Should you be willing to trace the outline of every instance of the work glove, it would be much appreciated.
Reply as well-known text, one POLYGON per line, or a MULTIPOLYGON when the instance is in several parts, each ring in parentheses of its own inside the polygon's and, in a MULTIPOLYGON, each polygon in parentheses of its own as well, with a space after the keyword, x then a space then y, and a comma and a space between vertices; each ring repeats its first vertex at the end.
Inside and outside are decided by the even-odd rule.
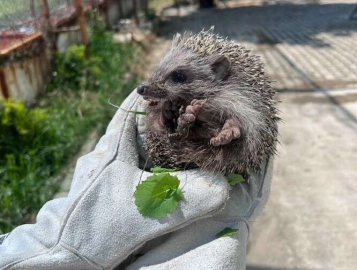
POLYGON ((246 270, 246 249, 250 231, 250 223, 256 219, 263 209, 267 201, 269 193, 273 165, 272 158, 268 162, 264 162, 262 173, 250 175, 250 183, 239 183, 230 190, 230 197, 224 209, 212 217, 200 220, 177 231, 161 237, 146 244, 139 252, 140 257, 126 268, 128 270, 192 270, 196 269, 213 270, 246 270), (227 228, 234 229, 239 229, 234 235, 225 237, 217 237, 217 234, 227 228))
POLYGON ((221 175, 215 175, 202 172, 198 169, 176 173, 179 179, 186 179, 180 182, 184 197, 176 211, 161 219, 145 218, 138 212, 133 196, 140 179, 146 179, 152 173, 142 171, 139 167, 139 155, 137 147, 137 116, 130 111, 136 111, 139 97, 135 90, 123 103, 108 127, 105 135, 101 138, 94 151, 84 156, 78 160, 70 191, 68 197, 53 200, 45 204, 38 214, 36 224, 22 225, 15 229, 5 238, 0 246, 0 269, 34 269, 38 270, 47 269, 75 270, 94 269, 113 269, 148 241, 187 226, 198 220, 202 220, 219 212, 224 206, 228 198, 229 186, 225 178, 221 175))
POLYGON ((107 131, 98 144, 93 152, 79 159, 68 197, 54 200, 44 205, 38 215, 36 224, 19 226, 7 236, 0 237, 3 242, 0 246, 0 269, 115 269, 218 269, 245 269, 245 252, 249 231, 249 220, 254 219, 260 212, 268 197, 271 176, 272 162, 268 160, 264 162, 262 173, 251 175, 249 182, 239 184, 231 190, 224 176, 206 173, 198 169, 179 172, 175 173, 181 181, 184 197, 176 211, 161 219, 143 218, 136 208, 133 196, 136 187, 141 179, 145 179, 152 174, 139 170, 140 154, 144 155, 141 145, 143 139, 137 129, 145 116, 137 116, 129 111, 140 110, 141 98, 134 92, 124 102, 109 125, 107 131), (227 227, 240 229, 237 233, 230 237, 217 238, 216 234, 227 227))
MULTIPOLYGON (((248 181, 239 183, 231 188, 228 200, 224 209, 213 216, 209 218, 199 220, 190 225, 166 235, 162 236, 147 243, 142 249, 137 252, 137 256, 140 256, 126 268, 120 267, 116 269, 139 270, 191 270, 195 269, 214 270, 246 270, 246 249, 250 231, 250 223, 256 219, 262 211, 267 201, 269 196, 273 167, 273 158, 271 157, 262 163, 261 172, 251 174, 248 181), (217 235, 227 228, 238 231, 231 236, 218 237, 217 235)), ((144 124, 138 121, 139 125, 139 134, 144 134, 144 124)))

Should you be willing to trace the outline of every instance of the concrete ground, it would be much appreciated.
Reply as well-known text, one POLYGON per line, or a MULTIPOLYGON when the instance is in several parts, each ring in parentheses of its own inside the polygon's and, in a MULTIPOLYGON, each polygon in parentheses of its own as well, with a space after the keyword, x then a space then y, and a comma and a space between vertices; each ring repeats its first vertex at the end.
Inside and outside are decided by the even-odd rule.
POLYGON ((282 102, 280 106, 283 122, 280 126, 280 144, 278 148, 279 155, 276 159, 274 179, 271 189, 271 196, 264 212, 254 223, 248 250, 248 269, 339 269, 356 269, 357 265, 357 151, 357 100, 356 95, 350 100, 344 98, 348 96, 340 93, 332 96, 341 102, 337 105, 333 104, 324 94, 293 94, 280 94, 282 102), (347 115, 344 110, 348 111, 352 115, 347 115))
POLYGON ((249 47, 261 56, 267 67, 267 74, 275 81, 274 86, 279 92, 278 97, 281 114, 279 154, 276 158, 275 172, 270 199, 263 214, 253 222, 247 257, 248 270, 259 270, 321 269, 352 270, 357 269, 357 65, 357 21, 347 20, 356 6, 355 1, 289 1, 228 1, 229 9, 207 10, 199 13, 195 8, 184 8, 166 11, 163 32, 164 37, 168 39, 176 32, 191 31, 197 32, 214 24, 216 32, 233 39, 249 47))

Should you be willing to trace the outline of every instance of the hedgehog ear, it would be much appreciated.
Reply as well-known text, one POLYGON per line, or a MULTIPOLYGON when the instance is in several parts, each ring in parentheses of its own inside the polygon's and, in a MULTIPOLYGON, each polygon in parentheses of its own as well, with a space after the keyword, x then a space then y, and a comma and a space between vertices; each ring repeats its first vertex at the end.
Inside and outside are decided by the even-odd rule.
POLYGON ((214 58, 211 65, 213 71, 216 76, 217 81, 218 80, 222 80, 230 73, 231 67, 231 62, 227 57, 223 55, 218 55, 220 56, 214 57, 214 58))

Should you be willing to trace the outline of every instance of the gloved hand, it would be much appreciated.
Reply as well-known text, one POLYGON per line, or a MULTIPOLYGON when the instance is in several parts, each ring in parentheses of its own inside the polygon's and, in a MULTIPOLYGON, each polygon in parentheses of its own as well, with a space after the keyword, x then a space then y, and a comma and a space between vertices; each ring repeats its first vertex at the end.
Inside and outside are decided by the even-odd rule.
MULTIPOLYGON (((145 243, 152 239, 187 226, 193 222, 213 215, 222 209, 228 197, 229 186, 223 176, 205 174, 195 170, 177 173, 179 179, 187 179, 183 190, 184 194, 184 200, 180 202, 179 207, 175 212, 160 220, 142 217, 135 205, 133 195, 136 187, 140 180, 142 172, 138 167, 139 159, 136 138, 136 115, 127 111, 136 110, 138 97, 135 91, 127 98, 118 111, 109 125, 106 133, 101 139, 93 152, 79 159, 70 191, 68 197, 54 200, 45 204, 38 214, 36 224, 20 226, 12 231, 0 246, 0 269, 62 269, 80 270, 85 269, 112 269, 145 243)), ((145 172, 142 176, 144 180, 151 173, 145 172)))
MULTIPOLYGON (((127 110, 137 110, 138 96, 134 91, 126 100, 116 114, 108 127, 107 131, 93 152, 83 157, 78 161, 71 189, 68 197, 51 201, 44 205, 38 215, 36 224, 20 226, 10 233, 0 246, 0 269, 113 269, 147 242, 141 252, 146 253, 127 268, 130 269, 245 269, 245 251, 248 234, 247 220, 258 215, 266 201, 270 185, 272 162, 265 163, 262 174, 252 175, 249 183, 242 183, 232 189, 228 200, 229 185, 223 176, 204 173, 198 170, 193 170, 176 173, 179 179, 188 179, 182 182, 184 197, 176 211, 159 220, 142 217, 137 210, 134 201, 133 194, 143 172, 138 168, 139 158, 136 136, 137 116, 127 110), (241 229, 235 236, 216 239, 215 234, 227 227, 241 229)), ((145 172, 142 176, 144 180, 150 173, 145 172)))
POLYGON ((249 235, 249 225, 250 221, 255 220, 261 212, 266 204, 269 194, 273 168, 273 158, 269 158, 267 161, 263 162, 261 173, 251 175, 248 182, 239 183, 230 190, 230 197, 224 209, 212 217, 200 220, 179 230, 148 243, 140 252, 143 256, 140 257, 127 268, 127 270, 191 270, 195 269, 214 270, 246 270, 246 248, 249 235), (231 228, 239 230, 236 234, 230 237, 225 237, 217 238, 215 235, 226 228, 231 228))

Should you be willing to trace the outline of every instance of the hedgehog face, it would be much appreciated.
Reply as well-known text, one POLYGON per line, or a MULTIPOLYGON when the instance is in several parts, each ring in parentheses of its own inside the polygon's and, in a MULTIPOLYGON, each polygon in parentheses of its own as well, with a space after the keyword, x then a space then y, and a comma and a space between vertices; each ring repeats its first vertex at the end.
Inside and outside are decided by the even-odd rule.
POLYGON ((137 87, 137 91, 144 99, 148 101, 149 107, 147 111, 150 124, 157 132, 169 129, 172 133, 176 128, 179 115, 179 111, 182 106, 185 107, 194 99, 205 99, 213 95, 222 89, 221 86, 223 81, 228 77, 231 72, 231 62, 226 56, 217 54, 204 56, 186 48, 174 46, 159 64, 147 82, 142 84, 137 87))
POLYGON ((213 91, 218 90, 216 86, 230 74, 231 64, 228 58, 222 55, 210 56, 203 57, 192 51, 182 48, 174 48, 169 52, 159 64, 157 68, 147 82, 140 85, 137 89, 138 93, 148 100, 162 99, 175 100, 179 99, 188 100, 194 98, 199 98, 207 95, 207 91, 213 91))

